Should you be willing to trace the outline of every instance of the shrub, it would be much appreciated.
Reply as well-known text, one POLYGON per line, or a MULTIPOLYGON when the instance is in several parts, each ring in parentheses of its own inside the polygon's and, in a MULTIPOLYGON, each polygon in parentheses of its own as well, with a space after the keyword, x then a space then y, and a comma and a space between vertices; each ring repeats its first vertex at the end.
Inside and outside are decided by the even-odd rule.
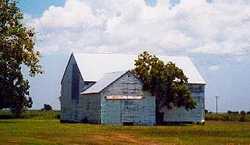
POLYGON ((51 111, 52 109, 52 107, 48 104, 44 104, 44 108, 40 109, 43 111, 51 111))
MULTIPOLYGON (((21 117, 23 119, 29 119, 42 120, 59 119, 60 117, 60 112, 58 111, 49 111, 33 110, 28 110, 24 112, 21 117)), ((8 110, 0 110, 0 119, 15 119, 15 115, 14 117, 13 114, 8 110)))
POLYGON ((240 113, 240 117, 239 121, 243 122, 246 121, 246 112, 245 111, 241 111, 240 113))
POLYGON ((80 121, 83 123, 88 123, 89 122, 87 117, 86 117, 80 121))
POLYGON ((217 113, 219 114, 211 113, 206 114, 205 113, 206 117, 205 119, 207 120, 222 121, 250 121, 250 114, 249 116, 246 112, 242 111, 240 111, 242 112, 238 114, 234 112, 235 113, 228 113, 230 112, 224 113, 217 113))
POLYGON ((239 114, 239 111, 230 111, 230 110, 226 113, 231 114, 239 114))
POLYGON ((60 119, 60 114, 57 114, 56 117, 56 119, 60 119))

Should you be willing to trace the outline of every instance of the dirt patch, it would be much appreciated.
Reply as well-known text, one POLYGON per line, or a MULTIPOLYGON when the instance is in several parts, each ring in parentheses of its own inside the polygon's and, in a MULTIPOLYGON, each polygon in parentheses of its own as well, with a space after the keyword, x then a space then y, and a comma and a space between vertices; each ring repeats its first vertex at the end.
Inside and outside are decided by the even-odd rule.
POLYGON ((88 138, 90 138, 96 142, 101 142, 104 144, 123 145, 160 145, 159 143, 151 141, 152 140, 141 139, 135 136, 129 134, 121 133, 113 133, 111 134, 93 134, 88 136, 88 138))

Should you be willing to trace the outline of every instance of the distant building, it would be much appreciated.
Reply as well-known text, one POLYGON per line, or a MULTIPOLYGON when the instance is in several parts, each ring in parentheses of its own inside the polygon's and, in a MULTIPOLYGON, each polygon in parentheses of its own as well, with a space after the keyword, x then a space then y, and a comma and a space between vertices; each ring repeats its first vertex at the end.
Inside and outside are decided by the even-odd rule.
MULTIPOLYGON (((138 57, 134 55, 110 54, 72 54, 69 60, 61 82, 61 121, 74 122, 85 122, 107 124, 138 124, 151 125, 155 124, 156 119, 155 116, 155 97, 148 92, 142 90, 143 83, 129 71, 129 70, 134 68, 134 60, 138 57)), ((187 112, 183 107, 170 110, 163 108, 161 112, 164 112, 164 121, 169 122, 204 122, 205 108, 204 102, 205 82, 191 61, 188 57, 179 57, 159 56, 160 59, 166 62, 171 61, 184 71, 185 75, 187 76, 192 95, 197 104, 196 108, 187 112)))

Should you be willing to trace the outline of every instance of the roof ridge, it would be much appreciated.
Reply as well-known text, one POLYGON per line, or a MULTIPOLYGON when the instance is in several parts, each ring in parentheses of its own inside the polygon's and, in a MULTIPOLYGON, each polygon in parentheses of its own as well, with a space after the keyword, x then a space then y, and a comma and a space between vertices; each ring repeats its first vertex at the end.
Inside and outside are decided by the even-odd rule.
MULTIPOLYGON (((127 53, 123 53, 109 52, 73 52, 70 54, 76 55, 80 54, 93 55, 97 54, 98 55, 128 55, 133 56, 131 55, 135 56, 138 56, 138 54, 127 53)), ((186 57, 190 58, 190 56, 186 55, 171 55, 159 54, 154 55, 158 57, 164 56, 167 57, 186 57)))
MULTIPOLYGON (((90 80, 95 81, 100 79, 103 75, 103 74, 107 73, 111 74, 115 72, 120 71, 130 70, 134 68, 134 60, 137 59, 137 55, 127 54, 121 54, 115 53, 117 54, 85 53, 73 53, 74 57, 78 65, 81 74, 84 80, 90 80)), ((187 77, 189 78, 189 83, 196 84, 206 84, 205 80, 203 79, 195 65, 192 60, 189 56, 168 56, 160 55, 159 58, 160 59, 166 63, 170 61, 176 64, 176 66, 182 69, 187 77)))
POLYGON ((129 70, 124 70, 122 71, 115 71, 104 73, 104 75, 107 74, 119 73, 124 72, 131 71, 129 70))
POLYGON ((105 89, 105 88, 109 86, 114 82, 120 78, 124 75, 128 73, 130 71, 129 70, 125 71, 118 71, 115 73, 112 74, 117 74, 119 75, 114 75, 111 79, 109 75, 113 73, 107 73, 103 74, 102 78, 99 79, 96 83, 86 90, 81 93, 82 94, 98 93, 105 89))

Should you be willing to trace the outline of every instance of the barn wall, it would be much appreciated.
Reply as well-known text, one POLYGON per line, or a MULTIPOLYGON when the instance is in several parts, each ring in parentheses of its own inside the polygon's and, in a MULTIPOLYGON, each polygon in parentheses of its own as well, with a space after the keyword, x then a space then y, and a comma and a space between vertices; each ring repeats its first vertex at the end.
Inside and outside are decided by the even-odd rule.
POLYGON ((194 85, 190 85, 191 92, 192 92, 193 99, 195 100, 197 104, 196 108, 188 111, 184 110, 186 109, 182 107, 178 108, 175 108, 171 110, 169 110, 165 108, 163 109, 164 113, 164 121, 169 122, 204 122, 205 118, 205 93, 204 89, 205 85, 193 84, 194 85))
POLYGON ((79 122, 99 123, 101 122, 100 114, 101 110, 101 105, 100 94, 85 94, 87 95, 82 95, 80 96, 79 107, 79 119, 78 117, 79 122))
POLYGON ((135 76, 130 73, 125 74, 125 75, 105 89, 101 94, 101 123, 106 124, 118 124, 129 123, 140 124, 151 125, 155 124, 155 98, 153 97, 148 93, 142 91, 142 84, 135 76), (108 100, 104 97, 113 95, 136 96, 144 96, 144 98, 139 100, 108 100))
MULTIPOLYGON (((72 86, 73 64, 74 65, 77 63, 72 55, 71 57, 66 68, 61 84, 61 99, 60 97, 61 105, 61 112, 60 119, 63 121, 73 121, 73 122, 78 120, 78 108, 79 100, 76 99, 72 99, 72 89, 74 89, 72 86)), ((75 90, 81 91, 84 85, 84 81, 82 79, 81 75, 79 71, 74 71, 77 72, 73 75, 77 75, 78 78, 79 76, 79 89, 77 89, 75 90)), ((80 97, 75 97, 78 98, 80 97)))

